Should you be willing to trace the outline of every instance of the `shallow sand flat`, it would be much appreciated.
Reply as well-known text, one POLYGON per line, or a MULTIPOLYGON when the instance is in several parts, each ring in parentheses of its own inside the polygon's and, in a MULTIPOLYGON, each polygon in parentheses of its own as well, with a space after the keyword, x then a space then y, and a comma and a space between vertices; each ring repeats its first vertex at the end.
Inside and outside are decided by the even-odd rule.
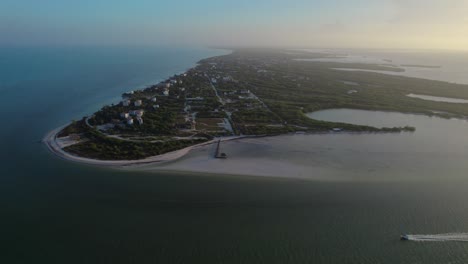
POLYGON ((222 174, 283 177, 288 178, 303 178, 315 180, 340 181, 394 181, 422 179, 440 180, 440 175, 459 179, 466 178, 468 145, 466 134, 468 124, 465 120, 436 118, 419 115, 387 112, 341 109, 319 111, 312 117, 321 116, 323 120, 338 122, 348 121, 352 123, 382 126, 415 125, 416 131, 412 133, 336 133, 292 135, 258 138, 247 138, 235 141, 225 142, 221 145, 221 151, 227 153, 229 159, 221 160, 213 158, 215 146, 206 146, 195 149, 177 161, 156 166, 151 164, 135 167, 136 170, 159 172, 166 171, 176 171, 208 173, 218 176, 222 174), (451 131, 450 137, 447 136, 447 131, 451 131))
POLYGON ((222 147, 224 151, 228 152, 228 159, 218 159, 214 158, 214 145, 210 146, 204 146, 193 150, 186 156, 174 162, 170 162, 165 164, 148 164, 134 166, 127 168, 133 170, 151 171, 153 172, 164 171, 202 173, 222 175, 239 175, 269 177, 279 177, 305 179, 326 180, 334 180, 333 176, 328 168, 316 166, 300 164, 288 159, 279 159, 272 157, 268 157, 269 152, 265 149, 262 150, 266 156, 251 157, 248 153, 252 153, 251 148, 257 146, 248 139, 241 139, 235 142, 229 142, 229 146, 222 147))
POLYGON ((223 175, 240 175, 304 179, 333 181, 354 180, 374 178, 381 181, 382 177, 378 177, 388 166, 387 161, 383 160, 378 161, 366 158, 358 149, 359 143, 351 149, 342 147, 341 141, 353 138, 370 136, 374 137, 379 135, 359 135, 347 134, 337 135, 327 134, 319 135, 308 134, 304 135, 288 135, 260 138, 247 138, 223 143, 221 147, 222 151, 227 153, 228 159, 214 159, 215 145, 201 147, 193 150, 188 154, 177 161, 164 164, 151 164, 129 167, 128 169, 152 172, 161 172, 166 171, 214 174, 218 176, 223 175), (345 175, 343 170, 347 170, 345 175))

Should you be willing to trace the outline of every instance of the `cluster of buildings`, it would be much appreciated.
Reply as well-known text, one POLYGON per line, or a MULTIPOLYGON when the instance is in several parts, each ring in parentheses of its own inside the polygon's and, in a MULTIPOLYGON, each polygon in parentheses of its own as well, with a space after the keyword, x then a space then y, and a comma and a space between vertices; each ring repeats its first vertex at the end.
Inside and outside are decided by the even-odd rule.
MULTIPOLYGON (((209 80, 214 84, 216 84, 219 82, 217 81, 228 82, 237 82, 230 76, 226 76, 222 77, 218 75, 214 77, 209 80)), ((209 77, 207 76, 209 75, 205 74, 206 77, 209 77)))
POLYGON ((142 110, 132 110, 128 112, 121 113, 120 117, 125 121, 127 125, 133 125, 135 121, 139 123, 141 126, 143 123, 143 121, 142 116, 144 115, 144 111, 142 110))
MULTIPOLYGON (((120 114, 121 120, 122 118, 127 125, 132 125, 136 122, 138 122, 138 124, 142 125, 144 121, 143 120, 142 116, 144 115, 144 110, 140 109, 141 110, 132 110, 128 112, 124 112, 120 114)), ((129 99, 127 99, 122 101, 122 105, 126 107, 128 107, 132 105, 132 101, 129 99)), ((133 102, 133 106, 137 107, 141 107, 143 104, 142 100, 136 100, 133 102)))
MULTIPOLYGON (((122 105, 126 107, 130 106, 132 103, 133 102, 129 99, 124 100, 122 101, 122 105)), ((142 100, 135 100, 135 102, 133 103, 135 107, 138 107, 142 105, 142 100)))
MULTIPOLYGON (((128 112, 124 112, 120 114, 121 120, 123 119, 127 125, 132 125, 135 123, 142 125, 144 121, 142 117, 145 111, 141 110, 132 110, 128 112)), ((169 96, 170 90, 171 87, 178 84, 183 84, 182 80, 172 79, 164 83, 158 84, 160 85, 153 87, 160 95, 165 96, 169 96)), ((124 97, 124 100, 121 101, 121 105, 125 107, 143 107, 143 101, 139 99, 133 101, 128 97, 134 94, 136 94, 132 91, 124 94, 127 98, 124 97)), ((158 101, 157 97, 154 97, 149 100, 152 104, 153 109, 159 109, 160 105, 155 103, 159 102, 158 101)))

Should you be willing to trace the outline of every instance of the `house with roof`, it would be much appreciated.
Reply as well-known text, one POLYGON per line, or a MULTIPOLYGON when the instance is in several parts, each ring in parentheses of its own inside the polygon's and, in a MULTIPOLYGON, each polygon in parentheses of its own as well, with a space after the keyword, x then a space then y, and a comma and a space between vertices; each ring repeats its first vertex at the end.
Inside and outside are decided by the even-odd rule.
POLYGON ((133 110, 129 112, 130 117, 131 116, 135 116, 140 117, 144 115, 144 111, 140 109, 141 110, 133 110))
POLYGON ((131 102, 131 100, 123 100, 121 103, 122 105, 126 107, 130 106, 131 102))
POLYGON ((143 120, 142 117, 138 116, 137 118, 136 116, 136 119, 140 126, 141 125, 143 124, 143 120))

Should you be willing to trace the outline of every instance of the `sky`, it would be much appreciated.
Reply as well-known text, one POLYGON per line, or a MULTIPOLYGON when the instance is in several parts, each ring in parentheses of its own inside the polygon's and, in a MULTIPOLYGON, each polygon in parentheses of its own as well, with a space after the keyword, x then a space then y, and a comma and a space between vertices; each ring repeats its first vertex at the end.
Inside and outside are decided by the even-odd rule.
POLYGON ((0 0, 0 45, 166 45, 189 46, 249 46, 313 48, 378 48, 468 50, 468 0, 231 0, 173 0, 169 1, 149 0, 0 0))

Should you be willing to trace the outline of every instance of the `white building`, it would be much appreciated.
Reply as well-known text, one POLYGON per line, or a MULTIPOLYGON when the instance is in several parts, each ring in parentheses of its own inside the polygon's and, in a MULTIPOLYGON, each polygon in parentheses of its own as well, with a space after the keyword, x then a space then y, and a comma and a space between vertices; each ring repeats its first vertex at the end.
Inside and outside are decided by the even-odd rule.
POLYGON ((129 125, 133 125, 134 123, 134 122, 133 118, 128 118, 127 121, 128 126, 129 125))
POLYGON ((136 119, 140 126, 141 125, 143 124, 143 119, 141 117, 137 117, 136 119))
POLYGON ((150 100, 153 102, 157 102, 157 98, 155 97, 150 100))
POLYGON ((167 89, 163 91, 163 95, 165 96, 169 96, 169 89, 168 91, 167 89))
POLYGON ((129 100, 124 100, 121 102, 123 106, 129 106, 131 103, 131 101, 129 100))
POLYGON ((130 116, 135 116, 139 117, 143 116, 144 112, 143 110, 133 110, 129 112, 130 116))
POLYGON ((155 109, 158 109, 160 107, 159 104, 157 104, 153 105, 154 110, 155 109))
POLYGON ((129 115, 129 113, 122 113, 121 112, 120 117, 124 119, 128 119, 129 115))
POLYGON ((138 107, 142 105, 142 100, 136 100, 134 103, 135 106, 138 107))

